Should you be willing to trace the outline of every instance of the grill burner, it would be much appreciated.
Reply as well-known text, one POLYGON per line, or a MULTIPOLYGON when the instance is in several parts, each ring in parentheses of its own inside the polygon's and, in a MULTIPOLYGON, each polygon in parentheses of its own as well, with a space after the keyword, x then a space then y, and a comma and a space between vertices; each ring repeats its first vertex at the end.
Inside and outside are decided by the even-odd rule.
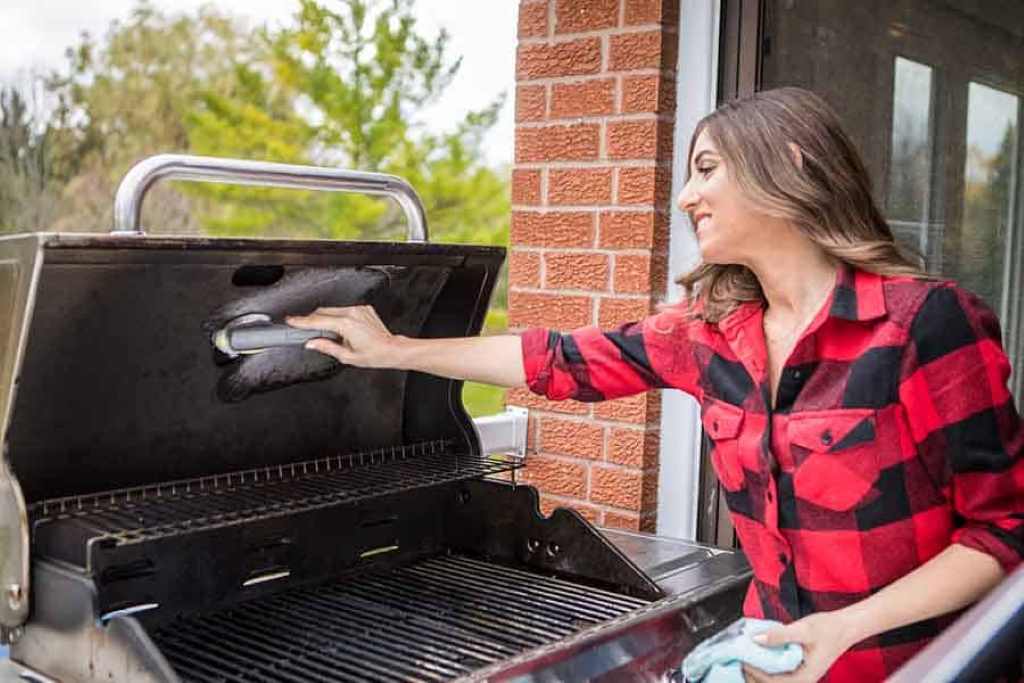
POLYGON ((391 571, 375 573, 306 590, 294 590, 212 614, 179 619, 155 631, 153 639, 183 680, 213 683, 275 681, 441 681, 461 676, 526 650, 572 634, 648 604, 644 601, 463 557, 453 556, 430 559, 391 571))

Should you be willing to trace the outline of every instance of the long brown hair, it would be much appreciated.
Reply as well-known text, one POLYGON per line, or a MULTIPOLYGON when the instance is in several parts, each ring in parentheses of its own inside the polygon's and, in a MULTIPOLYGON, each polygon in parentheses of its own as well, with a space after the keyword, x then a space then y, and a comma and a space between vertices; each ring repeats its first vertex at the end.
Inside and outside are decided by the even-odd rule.
MULTIPOLYGON (((928 277, 911 256, 900 247, 872 197, 869 176, 857 151, 842 129, 837 115, 820 97, 804 89, 789 87, 763 91, 748 97, 725 103, 698 123, 690 143, 687 166, 688 170, 697 137, 705 131, 727 164, 730 175, 744 195, 760 212, 795 223, 804 235, 832 257, 853 267, 879 274, 928 277), (794 162, 792 144, 798 148, 802 158, 799 166, 794 162)), ((744 265, 702 264, 678 279, 702 319, 715 323, 744 301, 765 301, 755 274, 744 265)))

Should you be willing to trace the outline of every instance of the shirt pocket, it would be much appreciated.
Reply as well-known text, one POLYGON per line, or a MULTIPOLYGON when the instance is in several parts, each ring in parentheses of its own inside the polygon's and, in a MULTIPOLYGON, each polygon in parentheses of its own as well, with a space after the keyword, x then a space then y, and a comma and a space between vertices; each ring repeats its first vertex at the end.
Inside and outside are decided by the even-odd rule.
POLYGON ((876 428, 876 411, 869 409, 841 409, 791 414, 788 424, 788 437, 796 465, 793 475, 793 486, 796 497, 833 511, 848 511, 872 496, 880 471, 878 462, 876 428))
POLYGON ((703 405, 702 420, 705 431, 713 443, 710 456, 713 466, 720 481, 728 491, 736 491, 743 487, 745 479, 740 459, 739 447, 740 435, 745 413, 741 408, 725 402, 710 399, 703 405))

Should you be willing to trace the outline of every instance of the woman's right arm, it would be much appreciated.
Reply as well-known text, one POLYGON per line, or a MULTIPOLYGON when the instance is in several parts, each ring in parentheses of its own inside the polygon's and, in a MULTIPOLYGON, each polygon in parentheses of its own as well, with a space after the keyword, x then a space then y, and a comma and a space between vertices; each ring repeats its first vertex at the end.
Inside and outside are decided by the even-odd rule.
POLYGON ((565 334, 538 328, 529 329, 520 336, 509 335, 439 339, 415 339, 391 334, 370 306, 322 308, 307 316, 288 317, 287 322, 297 328, 334 330, 341 338, 339 344, 322 338, 308 343, 306 347, 328 354, 347 364, 362 367, 397 368, 508 387, 527 385, 530 390, 554 400, 600 401, 631 395, 653 388, 675 387, 696 395, 699 391, 690 326, 674 311, 606 331, 590 326, 565 334))
POLYGON ((370 305, 338 308, 321 308, 306 316, 288 317, 287 322, 292 326, 307 329, 327 329, 335 332, 342 338, 340 343, 320 339, 309 342, 306 347, 334 357, 343 363, 359 367, 390 368, 418 371, 445 377, 509 387, 524 386, 525 378, 520 338, 514 335, 434 339, 418 339, 391 334, 370 305))

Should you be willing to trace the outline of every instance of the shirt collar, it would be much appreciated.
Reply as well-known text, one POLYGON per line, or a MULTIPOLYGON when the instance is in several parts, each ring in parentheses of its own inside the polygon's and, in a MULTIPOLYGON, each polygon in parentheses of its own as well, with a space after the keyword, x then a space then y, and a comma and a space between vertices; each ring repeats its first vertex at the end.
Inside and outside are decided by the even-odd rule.
MULTIPOLYGON (((851 321, 869 321, 885 316, 887 312, 883 286, 883 276, 858 269, 841 261, 830 299, 829 317, 851 321)), ((745 302, 738 306, 718 322, 719 327, 727 336, 732 331, 738 329, 753 313, 763 308, 763 302, 745 302)))
POLYGON ((883 284, 883 276, 855 268, 845 263, 841 263, 834 288, 831 297, 832 301, 829 311, 830 317, 852 321, 867 321, 885 316, 887 312, 883 284))

